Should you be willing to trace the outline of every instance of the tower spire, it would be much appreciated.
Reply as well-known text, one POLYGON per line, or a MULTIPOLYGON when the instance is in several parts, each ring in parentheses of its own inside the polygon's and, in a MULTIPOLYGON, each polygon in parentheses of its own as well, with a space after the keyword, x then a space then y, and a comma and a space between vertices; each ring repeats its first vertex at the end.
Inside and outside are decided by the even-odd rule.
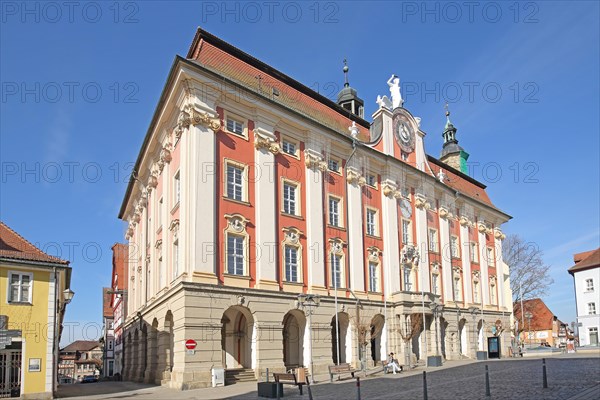
POLYGON ((347 64, 347 60, 346 58, 343 60, 344 64, 343 71, 345 76, 345 80, 344 87, 349 87, 349 86, 348 74, 349 68, 347 64))
POLYGON ((459 146, 456 137, 457 128, 452 123, 450 120, 450 113, 448 104, 446 101, 445 107, 446 122, 442 136, 444 141, 440 160, 450 166, 466 174, 468 170, 466 163, 469 155, 463 148, 459 146))

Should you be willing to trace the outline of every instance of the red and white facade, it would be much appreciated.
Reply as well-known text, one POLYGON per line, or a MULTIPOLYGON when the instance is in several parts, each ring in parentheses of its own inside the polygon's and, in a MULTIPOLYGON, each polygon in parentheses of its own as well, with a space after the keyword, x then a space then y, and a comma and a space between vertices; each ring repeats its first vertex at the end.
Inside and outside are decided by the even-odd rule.
POLYGON ((140 152, 119 217, 128 223, 126 236, 130 246, 128 271, 129 283, 125 340, 124 378, 157 382, 184 389, 210 385, 212 368, 252 370, 255 375, 271 370, 310 365, 317 374, 336 362, 373 365, 393 350, 401 360, 420 359, 440 352, 448 359, 474 355, 478 329, 481 337, 500 333, 507 348, 511 298, 505 298, 505 267, 500 250, 504 236, 499 227, 510 218, 491 203, 483 185, 425 153, 420 121, 402 107, 391 110, 382 106, 373 116, 382 129, 369 131, 370 124, 295 81, 206 32, 199 30, 186 59, 177 57, 140 152), (405 152, 391 129, 399 118, 413 134, 412 152, 405 152), (299 294, 320 294, 321 302, 310 319, 298 299, 299 294), (194 354, 185 353, 185 339, 199 342, 194 354), (444 305, 444 312, 434 315, 429 306, 434 300, 444 305), (469 306, 480 309, 476 317, 468 312, 469 306), (410 325, 417 324, 416 332, 406 332, 410 325))

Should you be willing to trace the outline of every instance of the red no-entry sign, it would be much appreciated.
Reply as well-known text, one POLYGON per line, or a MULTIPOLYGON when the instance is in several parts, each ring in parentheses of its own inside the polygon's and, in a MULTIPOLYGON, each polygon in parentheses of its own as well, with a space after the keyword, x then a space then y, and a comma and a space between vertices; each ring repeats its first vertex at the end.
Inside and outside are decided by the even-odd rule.
POLYGON ((197 342, 196 341, 192 339, 189 339, 185 341, 185 345, 186 349, 190 350, 194 350, 196 348, 197 344, 197 342))

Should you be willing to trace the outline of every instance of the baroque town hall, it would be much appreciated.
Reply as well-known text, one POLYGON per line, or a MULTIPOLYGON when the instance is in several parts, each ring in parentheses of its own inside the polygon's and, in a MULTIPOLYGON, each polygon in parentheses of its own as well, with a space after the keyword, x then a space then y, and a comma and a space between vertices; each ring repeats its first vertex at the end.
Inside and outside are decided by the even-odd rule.
POLYGON ((350 363, 357 368, 379 367, 390 351, 406 366, 425 362, 428 356, 439 355, 446 359, 476 356, 477 350, 487 350, 487 337, 500 337, 502 352, 509 346, 511 303, 507 267, 502 260, 501 247, 504 236, 499 227, 511 218, 492 204, 483 185, 466 174, 467 153, 457 144, 456 131, 449 118, 443 131, 444 145, 439 159, 426 154, 419 119, 404 108, 396 75, 388 81, 390 96, 380 96, 370 124, 364 118, 363 102, 347 80, 335 103, 279 71, 199 28, 186 58, 176 57, 138 157, 118 216, 128 224, 129 258, 128 318, 125 322, 123 378, 158 383, 184 390, 211 385, 213 369, 224 368, 227 375, 257 379, 269 368, 272 372, 303 366, 316 374, 326 372, 329 364, 350 363), (185 350, 186 339, 198 342, 195 351, 185 350))

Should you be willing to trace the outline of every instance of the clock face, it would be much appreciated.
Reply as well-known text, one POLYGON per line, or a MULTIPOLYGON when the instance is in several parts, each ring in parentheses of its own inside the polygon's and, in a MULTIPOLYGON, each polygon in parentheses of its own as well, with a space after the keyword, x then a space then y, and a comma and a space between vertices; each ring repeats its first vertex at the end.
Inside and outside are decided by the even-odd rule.
POLYGON ((370 135, 371 141, 377 140, 380 137, 383 130, 383 126, 382 119, 383 118, 379 117, 378 118, 374 120, 370 127, 370 135))
POLYGON ((400 200, 400 204, 401 212, 404 218, 410 218, 412 215, 412 209, 411 205, 409 201, 405 199, 400 200))
POLYGON ((394 135, 396 139, 402 150, 407 153, 413 153, 415 146, 415 132, 412 124, 408 121, 407 117, 400 113, 394 115, 393 120, 393 129, 394 135))

